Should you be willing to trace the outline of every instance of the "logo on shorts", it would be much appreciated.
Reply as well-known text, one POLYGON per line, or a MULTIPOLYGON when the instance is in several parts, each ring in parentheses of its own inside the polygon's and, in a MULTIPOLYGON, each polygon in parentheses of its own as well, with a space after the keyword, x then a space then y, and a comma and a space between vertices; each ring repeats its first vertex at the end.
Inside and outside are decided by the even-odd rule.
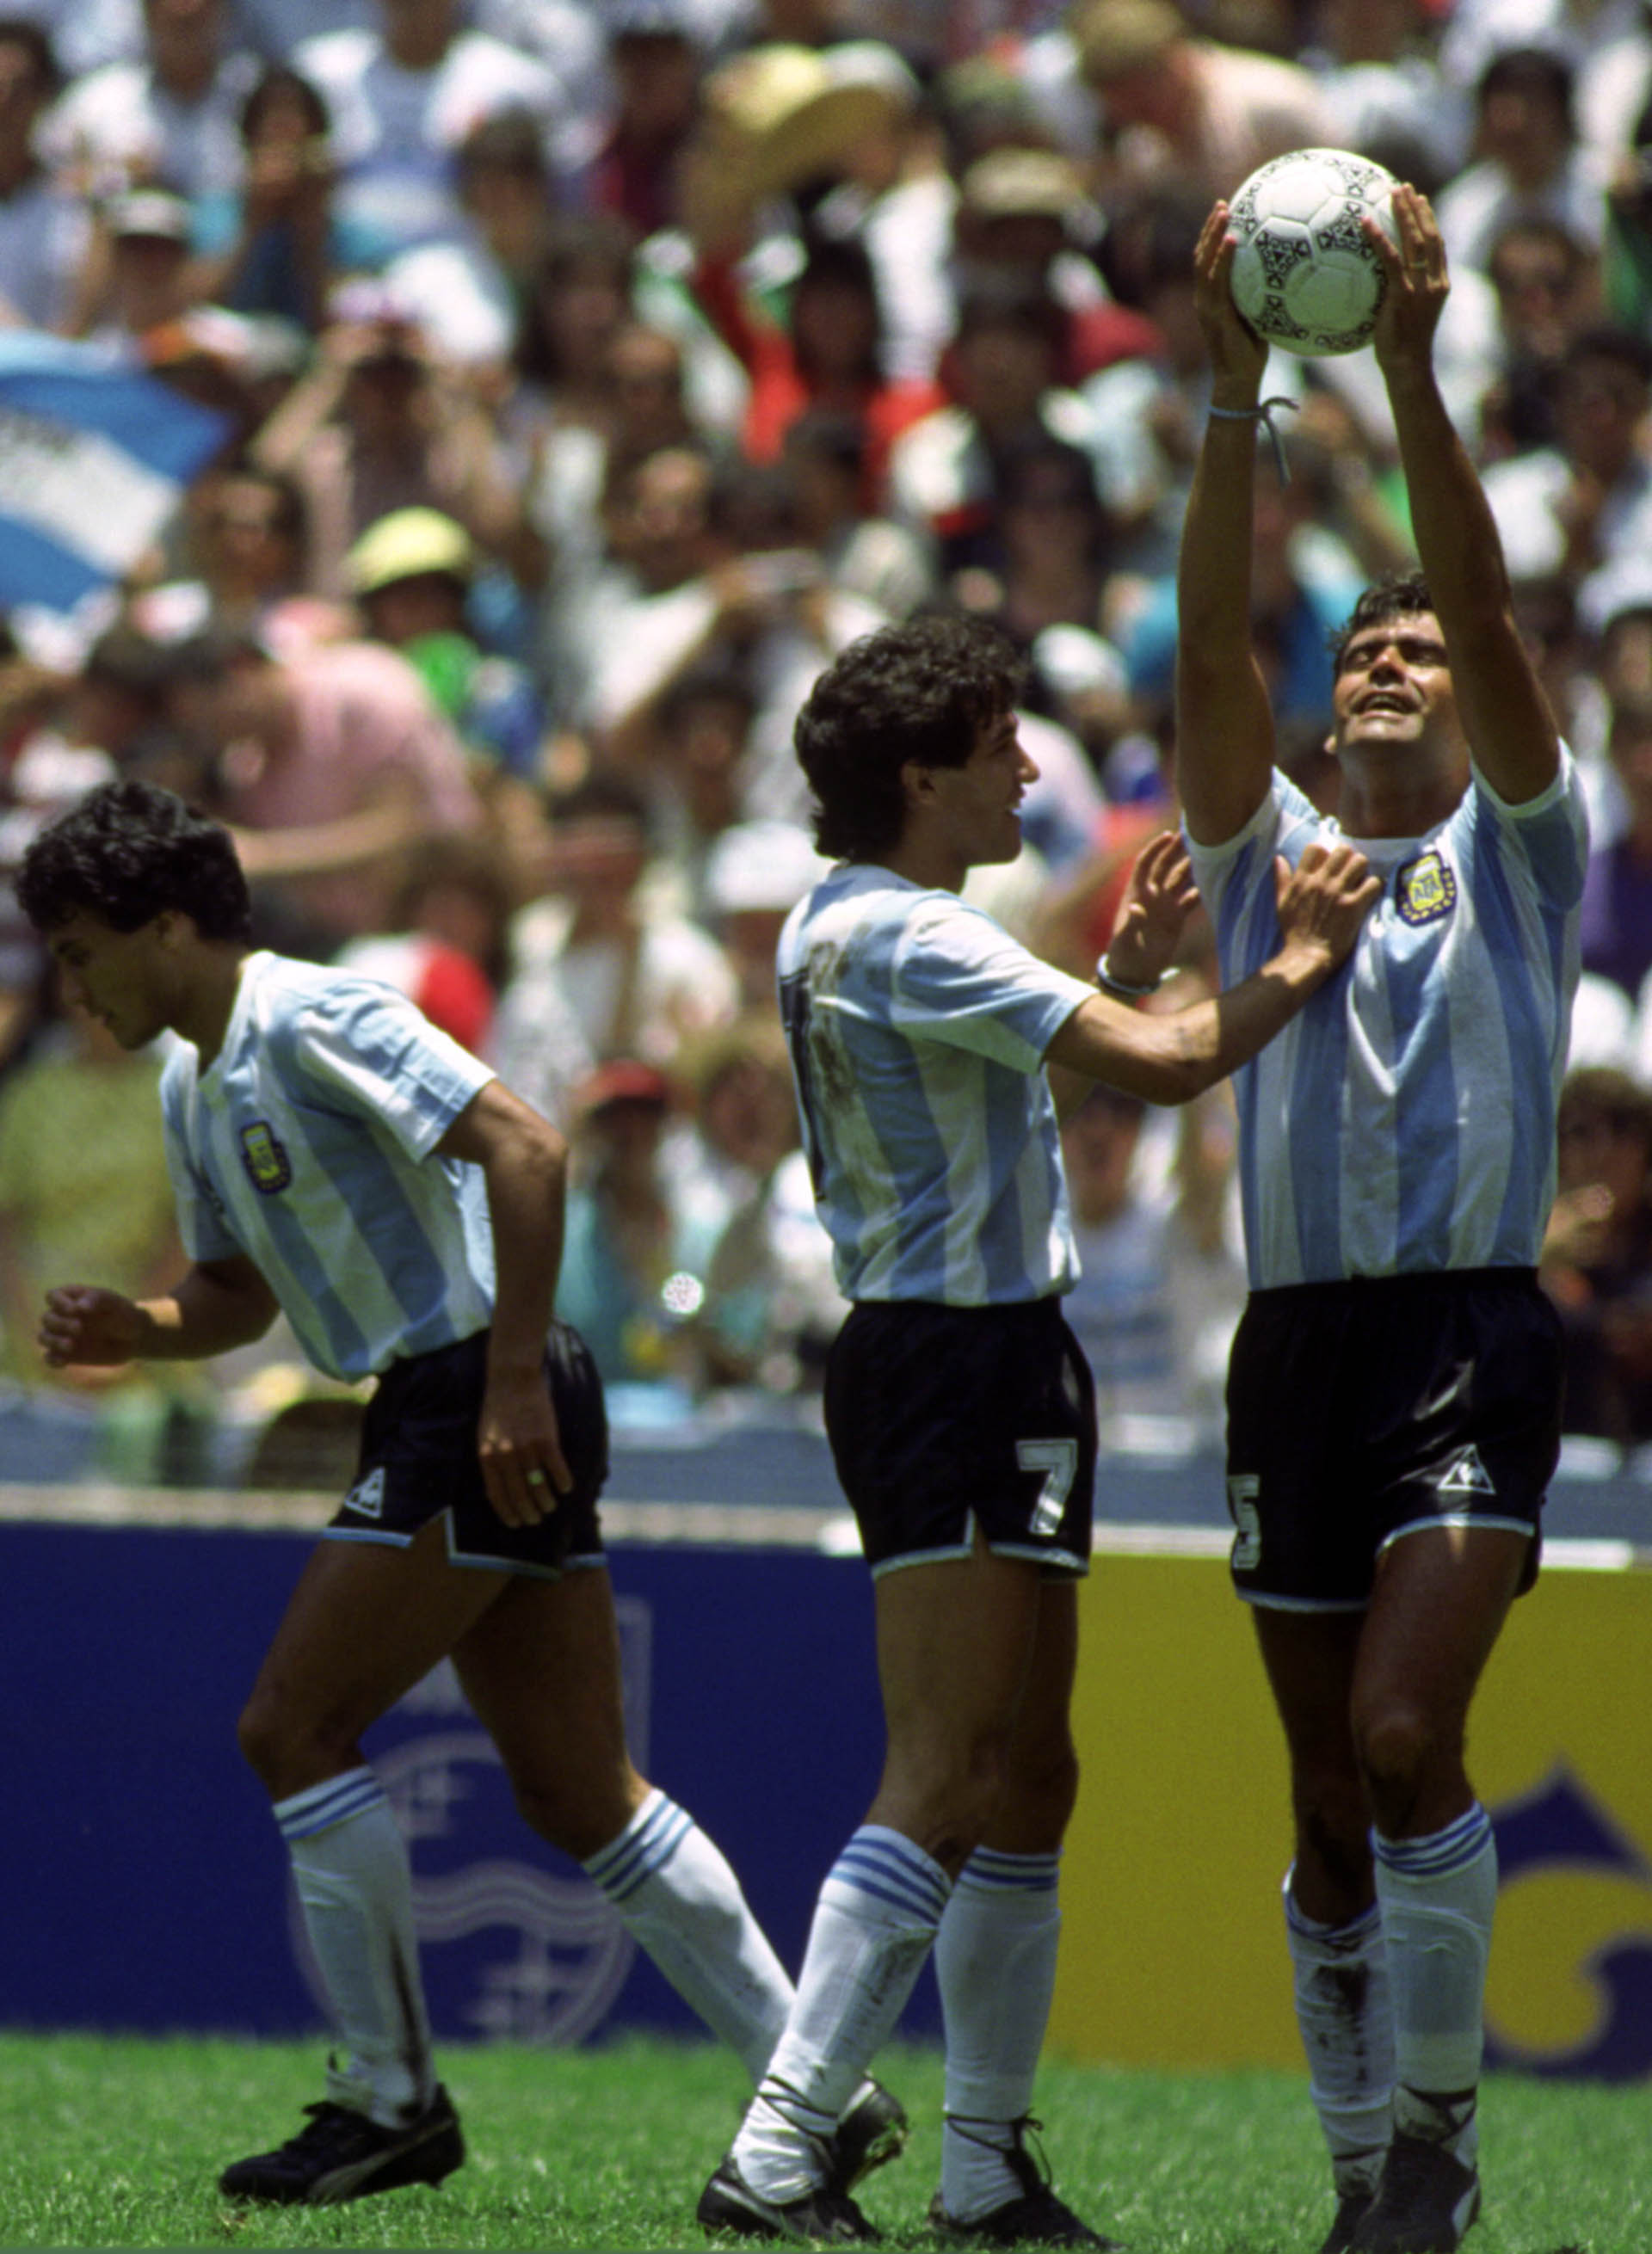
POLYGON ((382 1466, 376 1467, 348 1491, 341 1507, 366 1517, 376 1519, 382 1516, 385 1500, 385 1469, 382 1466))
POLYGON ((1396 886, 1398 912, 1403 921, 1414 927, 1438 920, 1451 914, 1456 905, 1458 887, 1454 874, 1438 850, 1431 850, 1396 872, 1396 886))
POLYGON ((1495 1495, 1496 1489, 1475 1447, 1467 1446, 1438 1481, 1437 1492, 1443 1494, 1495 1495))
POLYGON ((256 1189, 262 1194, 275 1194, 289 1186, 293 1175, 286 1150, 267 1122, 257 1121, 241 1130, 242 1161, 256 1189))

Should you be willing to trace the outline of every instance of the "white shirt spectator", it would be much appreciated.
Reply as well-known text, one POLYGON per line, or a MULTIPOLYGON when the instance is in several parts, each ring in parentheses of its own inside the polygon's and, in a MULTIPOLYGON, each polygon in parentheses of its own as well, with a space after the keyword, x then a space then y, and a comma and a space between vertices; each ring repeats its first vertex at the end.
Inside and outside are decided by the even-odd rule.
POLYGON ((134 180, 155 179, 190 200, 235 192, 244 174, 239 119, 242 105, 259 72, 258 61, 249 53, 226 56, 200 101, 183 102, 161 83, 146 60, 110 64, 72 83, 44 122, 39 135, 43 156, 56 169, 98 186, 124 186, 134 180))

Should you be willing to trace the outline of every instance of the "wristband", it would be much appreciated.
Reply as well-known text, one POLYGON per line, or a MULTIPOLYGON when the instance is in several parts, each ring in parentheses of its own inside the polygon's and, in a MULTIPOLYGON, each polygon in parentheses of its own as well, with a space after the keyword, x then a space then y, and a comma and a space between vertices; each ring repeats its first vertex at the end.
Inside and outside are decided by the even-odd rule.
POLYGON ((1116 999, 1130 1003, 1140 1002, 1157 992, 1169 973, 1163 974, 1143 984, 1135 984, 1120 979, 1110 972, 1104 955, 1096 965, 1096 981, 1101 990, 1116 999))
POLYGON ((1277 396, 1250 409, 1232 410, 1211 405, 1207 411, 1210 418, 1262 424, 1266 429, 1272 445, 1276 463, 1282 485, 1289 482, 1289 471, 1280 432, 1273 420, 1274 411, 1282 407, 1298 412, 1298 402, 1284 396, 1277 396))

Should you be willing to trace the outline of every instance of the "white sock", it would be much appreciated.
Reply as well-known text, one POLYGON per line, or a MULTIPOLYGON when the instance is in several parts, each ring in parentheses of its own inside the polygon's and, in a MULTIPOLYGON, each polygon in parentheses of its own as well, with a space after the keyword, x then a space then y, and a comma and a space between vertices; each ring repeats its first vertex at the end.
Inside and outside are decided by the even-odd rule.
POLYGON ((1473 2165, 1478 2140, 1474 2105, 1483 2049, 1484 1989, 1497 1888, 1497 1864, 1494 1835, 1486 1812, 1477 1801, 1462 1817, 1434 1834, 1399 1841, 1373 1834, 1377 1897, 1382 1914, 1396 2028, 1395 2127, 1443 2145, 1466 2165, 1473 2165))
POLYGON ((410 1872, 406 1848, 382 1788, 371 1768, 362 1766, 275 1803, 273 1811, 288 1847, 307 1932, 348 2060, 344 2069, 329 2069, 329 2096, 388 2125, 401 2125, 429 2104, 436 2086, 412 1916, 410 1872))
POLYGON ((824 2179, 822 2147, 896 2022, 934 1940, 952 1885, 942 1867, 904 1835, 887 1827, 864 1824, 850 1838, 822 1886, 791 2015, 733 2145, 733 2159, 748 2183, 764 2197, 784 2203, 804 2195, 824 2179))
POLYGON ((1283 1888, 1287 1939, 1293 1968, 1296 2016, 1310 2072, 1312 2097, 1328 2147, 1339 2194, 1375 2187, 1391 2135, 1394 2068, 1394 2032, 1381 1909, 1377 1905, 1346 1926, 1329 1926, 1307 1918, 1292 1893, 1293 1865, 1283 1888))
POLYGON ((788 2019, 793 1986, 748 1906, 727 1859, 689 1814, 657 1788, 651 1791, 626 1829, 584 1865, 630 1932, 688 2003, 740 2057, 754 2083, 766 2066, 788 2019))
POLYGON ((976 2222, 1022 2194, 1022 2185, 1002 2155, 1016 2147, 1016 2124, 1030 2112, 1033 2083, 1054 1991, 1060 1923, 1058 1884, 1060 1854, 1016 1855, 978 1848, 960 1874, 940 1926, 934 1953, 946 2037, 945 2114, 941 2176, 942 2206, 954 2222, 976 2222))

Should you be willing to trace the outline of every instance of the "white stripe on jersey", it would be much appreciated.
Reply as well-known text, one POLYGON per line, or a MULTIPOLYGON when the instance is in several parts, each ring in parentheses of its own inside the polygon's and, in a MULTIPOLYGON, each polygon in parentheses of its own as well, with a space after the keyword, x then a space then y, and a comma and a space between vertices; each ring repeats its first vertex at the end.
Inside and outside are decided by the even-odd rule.
POLYGON ((1040 1060, 1053 1035, 1094 989, 1036 960, 983 913, 946 891, 926 890, 874 865, 837 868, 791 913, 778 950, 780 990, 817 1204, 833 1242, 838 1286, 852 1300, 922 1299, 957 1306, 1018 1303, 1070 1289, 1076 1268, 1054 1112, 1040 1060))
POLYGON ((433 1156, 434 1145, 494 1074, 392 989, 369 979, 260 952, 247 957, 224 1046, 203 1074, 192 1045, 177 1042, 162 1076, 162 1113, 183 1241, 193 1260, 246 1255, 265 1276, 311 1360, 329 1375, 352 1380, 382 1371, 393 1359, 425 1352, 473 1334, 491 1320, 494 1278, 486 1186, 480 1168, 433 1156))
MULTIPOLYGON (((1578 910, 1588 841, 1583 795, 1568 752, 1555 785, 1539 799, 1515 808, 1502 803, 1478 772, 1452 816, 1420 840, 1354 840, 1383 877, 1385 888, 1345 966, 1235 1080, 1240 1121, 1241 1189, 1252 1288, 1394 1273, 1535 1264, 1554 1191, 1554 1120, 1578 972, 1578 910)), ((1278 774, 1271 794, 1243 830, 1220 848, 1190 845, 1196 878, 1215 924, 1224 984, 1257 970, 1279 944, 1271 864, 1277 852, 1294 865, 1309 843, 1342 833, 1278 774)))

